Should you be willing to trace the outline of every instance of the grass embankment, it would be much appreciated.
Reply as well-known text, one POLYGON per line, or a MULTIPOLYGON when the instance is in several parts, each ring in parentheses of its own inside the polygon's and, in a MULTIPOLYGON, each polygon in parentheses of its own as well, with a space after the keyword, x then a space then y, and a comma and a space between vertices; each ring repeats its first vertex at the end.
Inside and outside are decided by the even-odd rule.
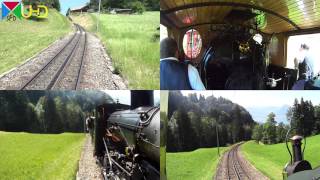
POLYGON ((48 180, 65 179, 75 179, 76 173, 85 136, 82 134, 66 133, 55 135, 34 134, 24 133, 16 133, 0 132, 0 180, 23 179, 44 179, 48 180))
POLYGON ((78 13, 76 14, 72 14, 69 16, 72 20, 73 22, 78 24, 80 25, 88 31, 92 32, 96 32, 96 20, 93 16, 93 15, 86 13, 81 13, 83 14, 78 13))
POLYGON ((63 36, 67 33, 71 31, 71 27, 69 22, 66 17, 65 17, 53 9, 50 9, 48 15, 48 19, 40 21, 26 20, 17 20, 13 22, 9 22, 5 20, 0 21, 0 74, 1 74, 20 64, 40 51, 59 38, 63 36))
MULTIPOLYGON (((115 69, 129 82, 129 88, 134 89, 159 89, 159 53, 160 49, 159 44, 159 39, 154 36, 159 35, 159 30, 158 32, 160 13, 158 12, 146 12, 142 15, 121 15, 101 14, 100 17, 98 35, 102 40, 107 49, 108 53, 112 58, 115 69)), ((88 30, 96 33, 96 26, 98 15, 96 14, 84 14, 72 16, 72 18, 75 22, 87 27, 88 30), (90 23, 90 21, 88 17, 92 18, 90 23)))
MULTIPOLYGON (((253 141, 249 141, 242 146, 242 151, 246 158, 258 169, 267 176, 272 179, 282 180, 282 171, 286 163, 289 162, 290 158, 286 148, 285 143, 283 143, 272 145, 261 145, 253 141)), ((307 138, 307 145, 305 150, 305 154, 304 158, 310 162, 313 168, 320 165, 320 151, 319 153, 320 145, 320 134, 309 138, 307 138)), ((291 149, 291 144, 290 147, 291 149)))
MULTIPOLYGON (((167 176, 169 180, 173 179, 176 180, 192 180, 196 179, 207 180, 211 180, 214 175, 219 161, 219 157, 217 154, 217 148, 203 148, 190 152, 168 153, 166 154, 167 160, 167 176)), ((228 148, 220 148, 221 155, 228 148)))

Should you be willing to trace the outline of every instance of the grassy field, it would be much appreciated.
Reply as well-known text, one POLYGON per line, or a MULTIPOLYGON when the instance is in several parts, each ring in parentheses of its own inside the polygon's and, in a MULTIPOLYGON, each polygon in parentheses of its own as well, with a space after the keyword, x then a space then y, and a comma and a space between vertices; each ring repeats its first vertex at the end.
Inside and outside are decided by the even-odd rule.
POLYGON ((44 179, 48 180, 65 179, 75 179, 76 172, 78 167, 78 162, 84 141, 85 136, 81 134, 67 133, 56 135, 30 134, 26 133, 16 133, 0 132, 0 179, 3 180, 22 179, 26 180, 31 179, 44 179))
MULTIPOLYGON (((134 89, 159 89, 159 53, 160 49, 159 44, 159 39, 154 37, 155 33, 159 35, 159 30, 158 32, 160 13, 158 12, 146 12, 142 15, 112 15, 104 14, 100 16, 99 27, 99 32, 98 34, 106 46, 108 53, 112 56, 114 66, 129 83, 129 88, 134 89)), ((93 21, 97 22, 97 14, 91 14, 93 21)), ((95 30, 95 25, 90 29, 95 30)))
MULTIPOLYGON (((167 176, 169 180, 195 180, 193 179, 202 180, 211 180, 214 175, 215 175, 216 167, 219 161, 219 158, 217 154, 217 148, 202 148, 191 152, 169 153, 166 154, 167 158, 167 176)), ((220 148, 221 152, 225 152, 226 148, 220 148)))
MULTIPOLYGON (((282 171, 285 165, 290 159, 290 157, 287 151, 286 147, 284 143, 272 145, 261 145, 253 141, 249 141, 242 146, 242 151, 247 159, 258 169, 266 175, 272 179, 278 180, 282 180, 282 171)), ((307 145, 305 151, 305 159, 309 161, 313 168, 320 165, 320 151, 319 153, 320 145, 320 135, 308 138, 307 139, 307 145)))
POLYGON ((106 46, 113 60, 115 68, 119 70, 122 75, 129 81, 129 88, 138 89, 159 89, 159 50, 160 52, 159 44, 159 40, 153 40, 153 35, 159 31, 155 30, 159 27, 160 12, 147 12, 142 15, 101 15, 100 19, 101 19, 100 23, 99 34, 106 46))
POLYGON ((26 59, 31 57, 46 47, 57 39, 63 36, 67 33, 71 31, 71 27, 69 21, 62 15, 55 10, 50 9, 48 19, 41 21, 21 20, 17 20, 14 22, 0 21, 0 74, 1 74, 22 63, 26 59))
MULTIPOLYGON (((166 158, 165 157, 164 155, 166 154, 165 149, 166 148, 160 147, 160 171, 161 171, 166 168, 165 165, 166 167, 166 163, 161 163, 164 162, 166 158)), ((162 176, 161 179, 163 179, 162 176)), ((162 171, 161 173, 163 173, 162 171)))

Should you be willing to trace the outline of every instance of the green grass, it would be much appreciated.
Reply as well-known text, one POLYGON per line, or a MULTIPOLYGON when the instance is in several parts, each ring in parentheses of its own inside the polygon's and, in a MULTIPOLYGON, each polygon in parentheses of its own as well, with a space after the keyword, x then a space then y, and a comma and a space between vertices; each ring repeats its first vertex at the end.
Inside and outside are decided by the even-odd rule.
MULTIPOLYGON (((219 161, 219 157, 217 154, 217 148, 203 148, 190 152, 168 153, 166 154, 167 160, 167 176, 169 180, 195 180, 193 179, 202 180, 211 180, 214 175, 215 175, 216 167, 219 161)), ((220 148, 222 154, 227 148, 220 148)))
MULTIPOLYGON (((264 174, 270 178, 280 180, 282 179, 282 171, 286 163, 289 162, 290 158, 284 143, 272 145, 261 145, 253 141, 249 141, 242 146, 242 151, 246 158, 259 170, 264 174)), ((313 168, 320 165, 320 135, 308 138, 307 139, 307 145, 305 151, 305 159, 309 161, 313 168)))
POLYGON ((31 57, 40 51, 59 38, 65 35, 66 33, 71 31, 71 27, 69 21, 62 15, 55 10, 50 9, 48 19, 42 21, 22 20, 17 20, 14 22, 9 22, 5 20, 0 21, 0 74, 1 74, 22 63, 27 59, 31 57))
MULTIPOLYGON (((102 14, 100 17, 99 30, 98 34, 101 38, 113 60, 113 64, 116 70, 120 72, 124 78, 128 80, 130 89, 159 89, 159 50, 160 52, 159 44, 159 40, 153 40, 154 35, 160 33, 158 32, 160 13, 158 12, 146 12, 142 15, 114 15, 102 14)), ((93 16, 96 22, 97 16, 98 15, 94 14, 93 16)))
POLYGON ((166 167, 165 166, 166 164, 162 162, 165 162, 166 159, 164 155, 166 155, 165 148, 164 147, 160 147, 160 170, 161 172, 160 173, 161 179, 165 179, 166 178, 162 177, 162 174, 166 174, 165 173, 161 171, 165 170, 166 167))
POLYGON ((52 180, 75 179, 76 172, 78 167, 78 162, 84 141, 84 134, 66 133, 55 135, 34 134, 24 133, 18 133, 0 132, 0 180, 10 180, 14 179, 21 180, 41 179, 52 180))

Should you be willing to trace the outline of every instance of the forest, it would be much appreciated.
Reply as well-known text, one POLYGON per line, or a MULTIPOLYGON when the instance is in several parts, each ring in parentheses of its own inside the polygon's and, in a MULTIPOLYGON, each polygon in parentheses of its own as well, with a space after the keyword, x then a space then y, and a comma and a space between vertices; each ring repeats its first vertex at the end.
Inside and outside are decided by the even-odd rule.
POLYGON ((218 97, 210 96, 206 97, 202 95, 199 96, 195 93, 191 93, 185 96, 179 91, 172 91, 169 93, 168 112, 167 147, 168 152, 192 151, 198 148, 213 147, 224 146, 242 141, 253 140, 259 141, 265 144, 270 144, 281 143, 285 141, 286 135, 289 129, 291 129, 290 137, 297 134, 305 137, 318 134, 320 133, 320 105, 314 106, 311 101, 307 101, 301 98, 300 102, 295 98, 293 105, 288 109, 287 116, 288 124, 276 122, 274 113, 270 112, 264 123, 258 123, 253 120, 249 112, 243 107, 229 100, 222 97, 218 97))
POLYGON ((0 131, 20 132, 21 131, 35 133, 51 133, 74 132, 84 132, 84 119, 93 112, 96 106, 105 103, 114 103, 113 99, 108 95, 101 91, 0 91, 0 131))
POLYGON ((252 128, 256 125, 248 111, 247 111, 241 106, 232 102, 229 100, 221 97, 217 98, 213 96, 205 97, 202 95, 198 98, 196 93, 185 96, 179 91, 171 91, 169 95, 168 119, 167 150, 169 152, 184 151, 190 151, 202 147, 216 147, 218 144, 218 140, 220 146, 224 146, 245 140, 250 140, 252 135, 252 128))
POLYGON ((294 104, 290 107, 287 113, 287 119, 289 123, 288 125, 281 123, 277 124, 275 120, 275 113, 270 113, 267 118, 265 123, 256 125, 253 130, 252 139, 257 140, 255 141, 260 141, 266 144, 271 144, 284 142, 287 131, 291 128, 291 136, 296 134, 306 136, 316 135, 320 133, 320 105, 314 106, 311 101, 305 101, 302 97, 299 103, 298 99, 294 99, 294 104))
MULTIPOLYGON (((144 11, 159 11, 160 9, 160 0, 101 0, 101 5, 102 10, 107 10, 110 8, 128 8, 133 10, 136 12, 141 13, 144 11)), ((99 0, 90 0, 90 8, 97 10, 98 8, 99 0)))

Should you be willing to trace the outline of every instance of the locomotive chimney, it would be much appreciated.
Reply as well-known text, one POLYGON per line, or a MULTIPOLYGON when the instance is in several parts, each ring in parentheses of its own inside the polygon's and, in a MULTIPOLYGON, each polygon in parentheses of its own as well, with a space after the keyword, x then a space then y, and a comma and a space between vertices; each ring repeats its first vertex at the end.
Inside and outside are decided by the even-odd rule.
POLYGON ((154 106, 154 102, 153 91, 145 90, 132 90, 131 93, 131 109, 135 109, 142 106, 154 106))
POLYGON ((292 144, 293 156, 293 162, 302 161, 303 159, 303 157, 301 149, 302 142, 301 142, 303 138, 302 136, 296 135, 291 138, 290 139, 292 144))

